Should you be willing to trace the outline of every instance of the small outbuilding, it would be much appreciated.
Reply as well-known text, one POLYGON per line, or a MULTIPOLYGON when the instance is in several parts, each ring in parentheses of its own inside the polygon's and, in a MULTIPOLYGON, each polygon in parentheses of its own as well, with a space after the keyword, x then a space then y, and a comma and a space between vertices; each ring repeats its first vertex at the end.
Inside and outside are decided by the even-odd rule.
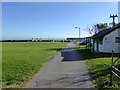
POLYGON ((113 49, 115 53, 120 53, 120 23, 114 26, 114 27, 102 30, 96 34, 91 37, 92 40, 93 38, 93 51, 97 52, 110 53, 111 53, 113 49))

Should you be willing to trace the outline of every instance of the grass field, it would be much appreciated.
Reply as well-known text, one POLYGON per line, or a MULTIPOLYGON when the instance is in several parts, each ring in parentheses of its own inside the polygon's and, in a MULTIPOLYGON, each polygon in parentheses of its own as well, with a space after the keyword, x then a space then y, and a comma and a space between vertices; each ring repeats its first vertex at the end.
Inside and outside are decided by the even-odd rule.
MULTIPOLYGON (((81 46, 80 48, 77 47, 78 50, 80 54, 81 54, 87 65, 88 66, 89 74, 91 77, 92 81, 96 86, 98 88, 120 88, 120 82, 114 75, 113 78, 113 85, 111 86, 109 86, 110 80, 110 76, 109 72, 110 74, 111 59, 111 54, 99 53, 94 53, 89 50, 87 50, 86 51, 85 46, 81 46)), ((120 62, 118 62, 119 64, 120 67, 120 62)))
POLYGON ((33 75, 35 75, 45 63, 46 62, 59 51, 68 43, 62 42, 30 42, 3 42, 2 45, 2 50, 3 48, 2 55, 3 53, 2 58, 2 76, 3 84, 2 82, 3 88, 6 87, 24 87, 27 83, 28 82, 32 79, 33 75))

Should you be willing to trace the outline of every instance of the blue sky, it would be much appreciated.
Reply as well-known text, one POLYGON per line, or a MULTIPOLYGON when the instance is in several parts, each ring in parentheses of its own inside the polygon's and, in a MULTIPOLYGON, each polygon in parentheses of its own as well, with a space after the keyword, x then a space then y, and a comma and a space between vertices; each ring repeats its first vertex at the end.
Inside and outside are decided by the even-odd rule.
POLYGON ((75 26, 79 26, 81 29, 81 35, 82 37, 89 36, 89 33, 84 30, 88 26, 90 26, 97 23, 107 22, 108 23, 112 22, 112 19, 109 18, 109 15, 118 13, 118 6, 117 2, 73 2, 29 2, 3 2, 2 5, 2 23, 3 39, 22 39, 41 38, 58 38, 77 37, 78 35, 78 29, 75 29, 75 26))

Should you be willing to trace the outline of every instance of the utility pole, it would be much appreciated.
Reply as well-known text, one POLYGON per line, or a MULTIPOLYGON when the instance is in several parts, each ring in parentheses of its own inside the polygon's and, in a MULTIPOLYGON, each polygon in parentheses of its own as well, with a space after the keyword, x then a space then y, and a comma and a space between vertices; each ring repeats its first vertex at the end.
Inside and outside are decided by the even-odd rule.
POLYGON ((78 28, 79 30, 79 49, 80 47, 80 27, 79 27, 75 27, 76 30, 78 28))
POLYGON ((115 15, 110 15, 109 19, 110 18, 114 19, 113 20, 113 28, 115 25, 115 18, 118 17, 117 14, 115 15))

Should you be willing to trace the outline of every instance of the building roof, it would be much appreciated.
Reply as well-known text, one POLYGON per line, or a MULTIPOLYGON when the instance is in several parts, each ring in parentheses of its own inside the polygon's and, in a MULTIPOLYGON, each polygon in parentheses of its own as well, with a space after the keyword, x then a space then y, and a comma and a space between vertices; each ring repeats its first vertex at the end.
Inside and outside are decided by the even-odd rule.
MULTIPOLYGON (((67 38, 67 40, 78 40, 79 38, 67 38)), ((81 38, 80 39, 85 39, 83 38, 79 37, 81 38)))
POLYGON ((101 39, 102 38, 113 31, 118 29, 119 27, 120 29, 120 23, 115 26, 114 27, 102 30, 96 34, 95 34, 90 38, 95 39, 101 39))

